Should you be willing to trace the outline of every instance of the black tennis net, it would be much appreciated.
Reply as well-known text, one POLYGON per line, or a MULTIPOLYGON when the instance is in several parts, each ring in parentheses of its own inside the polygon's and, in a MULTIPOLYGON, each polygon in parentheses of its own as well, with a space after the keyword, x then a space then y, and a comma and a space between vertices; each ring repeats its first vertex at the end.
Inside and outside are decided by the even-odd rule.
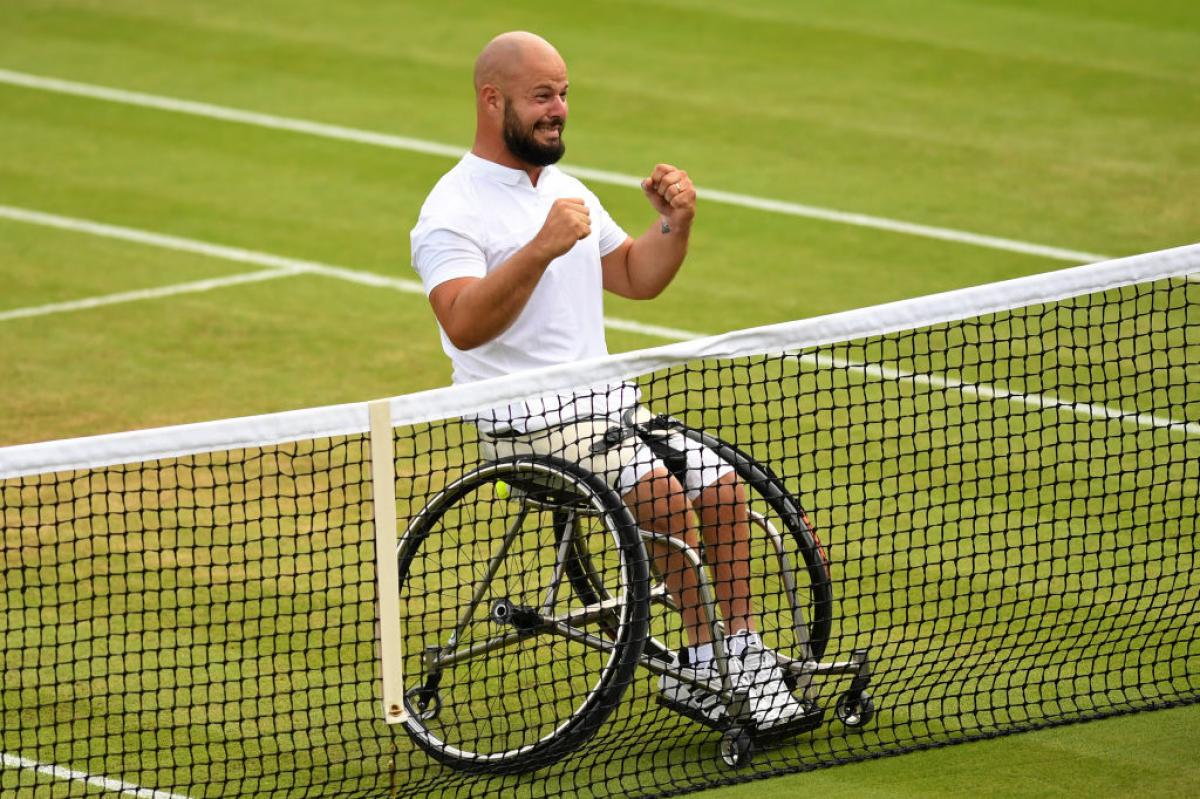
POLYGON ((1200 268, 1198 247, 649 351, 519 379, 392 400, 384 438, 363 405, 0 451, 3 793, 10 796, 90 795, 100 788, 157 797, 304 796, 654 796, 1108 715, 1193 702, 1200 696, 1200 602, 1196 521, 1200 482, 1200 287, 1185 275, 1200 268), (395 518, 397 541, 380 550, 380 510, 395 518))

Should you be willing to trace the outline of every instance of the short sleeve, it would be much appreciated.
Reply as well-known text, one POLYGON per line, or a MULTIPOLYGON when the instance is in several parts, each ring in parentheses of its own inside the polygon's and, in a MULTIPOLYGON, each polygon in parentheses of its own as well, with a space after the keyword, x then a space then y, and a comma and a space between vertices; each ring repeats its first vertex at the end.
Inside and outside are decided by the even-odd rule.
POLYGON ((421 278, 426 294, 430 294, 438 285, 453 279, 468 277, 483 278, 487 272, 486 258, 481 248, 471 238, 445 227, 426 228, 419 224, 411 233, 412 257, 413 267, 421 278))
POLYGON ((611 217, 596 196, 592 194, 591 196, 594 202, 594 209, 592 213, 592 224, 593 234, 597 236, 600 256, 604 257, 619 247, 629 236, 611 217))

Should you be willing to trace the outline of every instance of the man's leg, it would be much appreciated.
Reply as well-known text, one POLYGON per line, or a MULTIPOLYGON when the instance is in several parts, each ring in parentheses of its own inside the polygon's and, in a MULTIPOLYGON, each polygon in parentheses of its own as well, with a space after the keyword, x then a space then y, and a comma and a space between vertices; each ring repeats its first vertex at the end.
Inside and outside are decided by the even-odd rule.
POLYGON ((730 635, 744 630, 753 631, 751 600, 749 521, 745 491, 735 472, 729 472, 713 483, 704 487, 694 501, 695 508, 700 517, 707 563, 712 571, 721 612, 726 624, 726 634, 730 635))
MULTIPOLYGON (((751 613, 749 523, 744 489, 735 473, 730 472, 701 491, 693 505, 700 516, 706 561, 713 573, 714 591, 728 634, 754 629, 751 613)), ((684 489, 665 469, 657 469, 643 477, 624 499, 641 526, 659 533, 674 536, 696 549, 700 539, 684 489)), ((649 545, 648 550, 671 595, 679 605, 688 642, 695 647, 712 641, 712 635, 700 598, 695 570, 681 554, 664 546, 649 545)))
MULTIPOLYGON (((623 498, 640 526, 654 532, 674 537, 699 550, 700 540, 685 490, 665 468, 657 468, 643 476, 623 498)), ((679 606, 683 619, 685 636, 692 646, 698 646, 712 642, 711 627, 700 598, 698 577, 692 565, 679 551, 661 544, 655 545, 648 542, 647 549, 670 594, 679 606)))
MULTIPOLYGON (((773 653, 765 647, 752 626, 751 611, 749 516, 744 488, 734 472, 727 473, 709 483, 689 504, 685 490, 665 468, 659 468, 642 478, 624 498, 642 527, 681 539, 696 548, 701 532, 696 526, 694 513, 700 515, 705 560, 714 577, 714 588, 721 615, 726 621, 726 644, 730 674, 739 684, 748 679, 749 713, 760 729, 777 728, 812 716, 791 693, 773 653)), ((691 651, 688 665, 710 681, 718 674, 713 660, 711 627, 700 601, 695 570, 678 554, 663 547, 648 548, 672 596, 679 605, 691 651)), ((718 723, 727 712, 718 697, 670 674, 659 678, 661 694, 689 715, 718 723)))
POLYGON ((786 681, 773 651, 767 648, 754 628, 751 606, 749 519, 745 488, 735 473, 727 473, 703 488, 694 503, 701 520, 707 563, 714 574, 723 617, 726 621, 726 645, 731 661, 738 664, 740 671, 750 682, 751 711, 761 730, 802 721, 806 724, 813 717, 805 705, 796 699, 786 681))
MULTIPOLYGON (((806 725, 814 715, 792 695, 774 654, 754 631, 751 606, 750 523, 745 488, 733 470, 711 471, 712 465, 689 464, 689 481, 694 473, 703 486, 689 503, 684 487, 664 468, 653 469, 623 496, 641 527, 679 538, 695 548, 704 539, 703 557, 714 578, 713 586, 721 618, 725 619, 725 641, 730 676, 748 689, 750 715, 760 730, 778 728, 801 720, 806 725)), ((714 679, 717 673, 708 618, 700 602, 695 570, 681 557, 660 547, 648 549, 672 596, 679 605, 691 651, 685 663, 707 679, 714 679)), ((719 722, 727 712, 717 696, 669 674, 660 677, 659 688, 665 698, 691 717, 703 717, 709 722, 719 722)))

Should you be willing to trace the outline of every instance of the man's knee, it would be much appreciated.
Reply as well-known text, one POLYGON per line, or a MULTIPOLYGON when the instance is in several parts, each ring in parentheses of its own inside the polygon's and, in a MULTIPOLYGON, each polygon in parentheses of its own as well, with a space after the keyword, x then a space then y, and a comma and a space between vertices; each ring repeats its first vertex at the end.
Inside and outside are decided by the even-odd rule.
POLYGON ((642 526, 678 536, 684 536, 692 528, 690 507, 684 487, 666 469, 656 469, 641 478, 633 489, 625 496, 625 500, 642 526))
POLYGON ((746 498, 744 487, 736 472, 730 471, 700 490, 695 502, 696 506, 700 508, 723 509, 727 508, 732 509, 745 504, 746 498))

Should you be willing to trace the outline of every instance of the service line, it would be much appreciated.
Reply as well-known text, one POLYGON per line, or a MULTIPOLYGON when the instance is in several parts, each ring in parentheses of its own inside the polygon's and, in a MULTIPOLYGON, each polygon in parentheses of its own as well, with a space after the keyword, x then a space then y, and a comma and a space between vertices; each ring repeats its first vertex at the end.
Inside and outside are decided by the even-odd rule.
MULTIPOLYGON (((367 286, 387 288, 411 294, 425 294, 419 281, 394 278, 349 268, 248 250, 9 206, 0 205, 0 218, 229 260, 268 267, 265 271, 57 304, 57 309, 51 306, 0 312, 0 320, 97 306, 119 301, 147 299, 232 284, 303 274, 319 275, 367 286)), ((1188 435, 1200 435, 1200 425, 1151 414, 1131 412, 1109 406, 1064 400, 1050 394, 1024 393, 986 384, 973 384, 947 376, 913 373, 881 366, 805 354, 801 360, 819 367, 843 368, 876 379, 915 382, 988 400, 1003 401, 1031 408, 1055 409, 1074 416, 1117 421, 1139 427, 1180 430, 1188 435)), ((607 329, 636 333, 670 341, 684 341, 704 337, 704 333, 605 317, 607 329)))
POLYGON ((269 269, 254 272, 105 295, 75 300, 14 309, 0 312, 0 322, 24 318, 83 310, 122 303, 153 299, 188 293, 197 293, 225 287, 263 281, 302 274, 299 270, 285 269, 269 269))
MULTIPOLYGON (((424 295, 420 281, 385 276, 365 271, 180 237, 0 204, 0 219, 54 228, 246 264, 269 267, 262 271, 57 303, 0 311, 0 321, 79 310, 111 304, 157 298, 244 283, 303 274, 319 275, 367 286, 387 288, 411 294, 424 295)), ((610 329, 641 334, 662 339, 681 341, 702 337, 702 333, 607 317, 604 324, 610 329)))
POLYGON ((6 768, 13 768, 31 771, 58 779, 83 783, 89 786, 141 799, 191 799, 185 795, 142 787, 135 784, 73 770, 59 766, 42 763, 6 753, 0 753, 0 765, 6 768))

